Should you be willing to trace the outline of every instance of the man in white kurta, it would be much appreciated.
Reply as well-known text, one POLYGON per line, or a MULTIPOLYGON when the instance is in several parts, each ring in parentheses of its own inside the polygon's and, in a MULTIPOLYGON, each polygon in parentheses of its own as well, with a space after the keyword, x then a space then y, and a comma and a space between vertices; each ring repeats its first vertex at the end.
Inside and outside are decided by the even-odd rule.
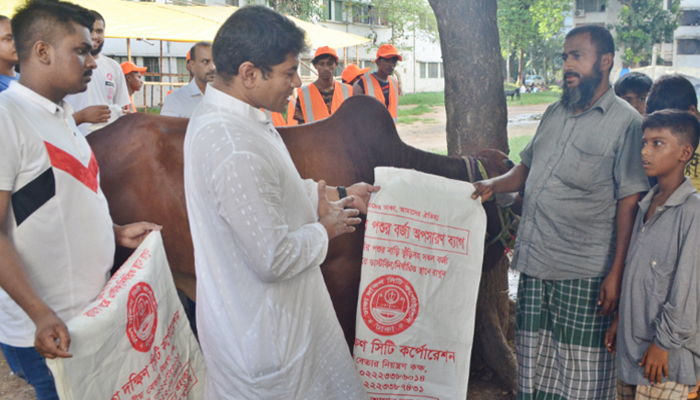
POLYGON ((363 399, 365 395, 336 316, 319 267, 326 256, 328 237, 317 216, 318 191, 316 182, 301 179, 283 142, 272 123, 262 111, 210 87, 190 120, 185 141, 185 184, 189 217, 194 242, 197 277, 197 321, 200 341, 208 365, 207 398, 214 399, 363 399))
POLYGON ((321 274, 320 265, 326 256, 329 239, 354 230, 352 226, 360 223, 357 209, 366 209, 369 193, 379 189, 362 183, 347 188, 348 197, 336 202, 329 202, 327 195, 337 193, 343 198, 344 188, 330 188, 301 178, 280 136, 261 108, 279 112, 287 107, 287 98, 301 83, 298 73, 298 55, 304 48, 304 33, 285 17, 266 7, 247 6, 234 13, 219 31, 213 45, 214 61, 221 68, 189 121, 184 147, 185 194, 194 247, 197 279, 197 320, 200 342, 208 369, 205 399, 297 399, 302 400, 367 399, 321 274), (259 49, 258 43, 267 43, 271 49, 259 49), (230 52, 231 45, 242 51, 230 52), (281 56, 266 58, 270 54, 281 56))

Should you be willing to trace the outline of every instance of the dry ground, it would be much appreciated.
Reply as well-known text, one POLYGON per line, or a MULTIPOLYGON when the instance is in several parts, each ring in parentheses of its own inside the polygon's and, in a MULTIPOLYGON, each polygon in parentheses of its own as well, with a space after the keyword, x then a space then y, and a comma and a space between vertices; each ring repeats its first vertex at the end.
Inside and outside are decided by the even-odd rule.
MULTIPOLYGON (((435 107, 433 112, 420 115, 421 120, 410 124, 400 124, 397 129, 403 141, 415 147, 426 150, 446 150, 445 126, 446 122, 445 108, 435 107)), ((13 374, 4 358, 0 352, 0 400, 37 400, 32 387, 13 374)), ((533 135, 539 122, 538 120, 531 120, 532 116, 542 115, 547 105, 508 107, 509 124, 508 129, 510 136, 527 135, 533 135)), ((477 374, 470 380, 469 400, 495 400, 508 399, 507 395, 499 388, 498 384, 487 374, 477 374)))

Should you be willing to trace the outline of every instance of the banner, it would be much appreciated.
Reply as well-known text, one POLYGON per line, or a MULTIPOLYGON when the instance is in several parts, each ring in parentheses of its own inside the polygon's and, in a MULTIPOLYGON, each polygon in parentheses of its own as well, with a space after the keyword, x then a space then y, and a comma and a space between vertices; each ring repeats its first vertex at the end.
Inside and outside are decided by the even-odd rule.
POLYGON ((202 354, 177 295, 165 253, 160 232, 152 232, 109 281, 97 299, 80 314, 66 323, 71 336, 70 352, 74 357, 46 360, 54 376, 59 396, 62 400, 148 400, 203 399, 206 370, 202 354))
POLYGON ((486 216, 480 201, 470 199, 474 189, 471 184, 409 170, 381 167, 375 169, 375 183, 383 188, 370 199, 365 232, 354 356, 357 368, 371 400, 442 400, 466 398, 476 304, 483 258, 486 216))

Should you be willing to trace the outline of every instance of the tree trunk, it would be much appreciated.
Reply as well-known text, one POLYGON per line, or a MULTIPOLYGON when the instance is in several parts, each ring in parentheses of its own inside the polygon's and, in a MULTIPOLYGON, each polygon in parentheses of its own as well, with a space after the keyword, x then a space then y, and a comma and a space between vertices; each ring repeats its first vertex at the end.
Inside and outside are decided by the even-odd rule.
POLYGON ((506 60, 507 79, 507 82, 510 83, 511 81, 511 60, 512 58, 510 54, 506 60))
POLYGON ((428 0, 437 18, 445 75, 445 100, 447 119, 446 129, 447 133, 448 154, 456 156, 474 155, 482 149, 493 148, 507 152, 508 148, 506 131, 507 113, 503 84, 501 57, 496 14, 496 0, 428 0))
POLYGON ((546 56, 543 56, 543 77, 545 81, 545 86, 549 83, 547 75, 547 60, 546 56))
MULTIPOLYGON (((483 149, 493 148, 508 152, 507 135, 507 110, 504 92, 495 0, 428 0, 437 18, 445 75, 445 102, 447 118, 447 134, 448 154, 452 156, 474 155, 483 149)), ((496 373, 503 389, 512 393, 516 390, 517 364, 514 354, 507 341, 509 306, 507 295, 503 298, 503 287, 507 288, 507 259, 501 264, 482 276, 477 304, 474 349, 479 348, 471 366, 474 371, 489 368, 496 373)))
POLYGON ((519 59, 518 80, 518 84, 519 86, 523 84, 524 84, 524 50, 520 48, 519 53, 519 59))

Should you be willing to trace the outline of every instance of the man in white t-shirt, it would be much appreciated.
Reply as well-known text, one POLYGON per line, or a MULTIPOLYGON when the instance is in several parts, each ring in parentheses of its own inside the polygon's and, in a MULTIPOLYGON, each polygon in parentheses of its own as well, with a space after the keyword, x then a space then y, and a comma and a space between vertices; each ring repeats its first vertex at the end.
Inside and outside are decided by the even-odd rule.
POLYGON ((191 57, 188 61, 188 69, 193 76, 188 84, 176 90, 166 97, 160 114, 163 115, 176 117, 189 118, 196 107, 202 99, 207 88, 207 84, 213 81, 216 73, 216 68, 212 58, 212 43, 203 41, 195 44, 188 53, 191 57))
POLYGON ((91 34, 93 46, 91 53, 96 63, 96 68, 93 73, 92 79, 87 90, 81 93, 66 96, 65 101, 69 103, 75 111, 74 118, 76 124, 83 135, 87 137, 91 132, 91 124, 102 124, 110 121, 121 115, 121 109, 130 104, 129 96, 125 78, 120 65, 109 57, 100 55, 104 45, 105 31, 106 25, 103 17, 97 11, 90 11, 96 19, 91 34), (119 106, 110 110, 113 105, 119 106))
POLYGON ((44 358, 69 357, 70 336, 64 323, 95 299, 106 283, 113 260, 115 244, 135 248, 151 230, 161 228, 153 224, 139 223, 123 226, 113 225, 106 200, 99 186, 98 166, 90 147, 75 125, 71 106, 62 100, 65 95, 85 91, 96 64, 89 51, 92 47, 89 33, 95 19, 88 10, 67 2, 36 0, 19 7, 12 21, 22 72, 19 82, 12 82, 7 90, 0 94, 0 223, 0 346, 13 372, 33 385, 39 400, 58 400, 55 385, 44 358))
POLYGON ((194 247, 197 278, 197 321, 200 342, 208 369, 204 399, 284 399, 289 400, 366 399, 367 395, 347 346, 320 269, 327 252, 329 239, 354 231, 353 225, 360 223, 359 210, 365 210, 371 193, 380 189, 364 183, 335 188, 301 178, 281 137, 262 109, 282 113, 288 108, 288 97, 302 84, 298 73, 299 55, 305 48, 304 32, 286 17, 264 6, 247 6, 238 10, 221 26, 213 45, 213 55, 218 68, 216 77, 190 118, 184 145, 184 171, 187 206, 194 247))

